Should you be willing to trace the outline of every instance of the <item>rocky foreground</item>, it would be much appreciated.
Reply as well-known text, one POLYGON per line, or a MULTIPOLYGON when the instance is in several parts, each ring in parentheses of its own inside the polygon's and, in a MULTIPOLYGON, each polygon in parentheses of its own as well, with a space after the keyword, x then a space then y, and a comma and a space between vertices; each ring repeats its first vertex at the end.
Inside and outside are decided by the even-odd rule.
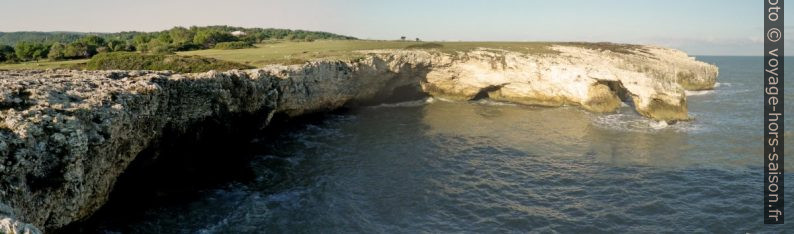
POLYGON ((263 129, 275 115, 292 116, 331 110, 345 106, 364 105, 387 101, 394 97, 414 93, 421 93, 453 100, 468 100, 480 98, 542 106, 577 106, 593 112, 614 112, 625 102, 632 102, 638 113, 649 118, 671 122, 688 119, 685 90, 713 89, 717 73, 717 67, 696 60, 679 51, 647 46, 634 48, 629 52, 600 51, 570 46, 555 46, 556 54, 531 55, 505 51, 484 49, 454 54, 416 50, 364 51, 362 59, 354 61, 318 61, 292 66, 275 65, 253 70, 183 74, 149 71, 0 71, 0 232, 26 232, 53 231, 91 215, 106 203, 117 179, 136 157, 144 153, 158 155, 165 142, 177 139, 206 145, 202 133, 208 129, 201 125, 210 124, 232 135, 235 129, 263 129))

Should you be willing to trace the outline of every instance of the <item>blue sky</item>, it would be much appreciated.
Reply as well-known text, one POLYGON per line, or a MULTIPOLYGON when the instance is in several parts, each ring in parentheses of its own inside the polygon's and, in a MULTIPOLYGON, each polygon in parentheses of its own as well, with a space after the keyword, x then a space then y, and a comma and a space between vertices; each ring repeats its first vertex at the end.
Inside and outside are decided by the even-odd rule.
POLYGON ((136 1, 100 0, 47 1, 43 0, 0 0, 0 31, 82 31, 99 32, 164 30, 174 26, 209 25, 228 25, 252 27, 271 27, 328 31, 369 39, 394 39, 404 35, 410 38, 418 37, 424 40, 527 41, 603 41, 660 45, 684 50, 696 55, 761 55, 763 30, 763 0, 660 0, 656 1, 626 0, 569 0, 563 1, 541 0, 401 0, 397 1, 347 0, 297 0, 287 1, 267 0, 263 1, 243 0, 140 0, 136 1))

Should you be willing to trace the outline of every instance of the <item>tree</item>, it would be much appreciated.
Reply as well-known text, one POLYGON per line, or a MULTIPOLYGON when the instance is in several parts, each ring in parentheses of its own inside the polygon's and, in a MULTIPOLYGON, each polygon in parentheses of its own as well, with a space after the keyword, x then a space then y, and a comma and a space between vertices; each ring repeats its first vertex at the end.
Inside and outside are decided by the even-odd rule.
POLYGON ((111 51, 115 52, 120 51, 128 51, 132 49, 130 47, 129 49, 128 43, 125 41, 117 39, 112 39, 107 42, 107 44, 108 50, 111 51))
POLYGON ((147 51, 147 46, 146 46, 150 39, 147 35, 143 34, 139 34, 135 36, 134 36, 132 40, 135 47, 137 51, 141 51, 142 52, 147 51))
POLYGON ((60 43, 57 42, 50 46, 49 52, 47 56, 49 59, 56 60, 61 60, 67 58, 66 55, 66 46, 60 43))
POLYGON ((146 52, 157 53, 165 53, 172 52, 173 50, 169 43, 161 41, 162 40, 156 39, 158 40, 150 40, 146 45, 146 52))
POLYGON ((106 45, 105 40, 105 39, 95 35, 90 35, 85 37, 84 37, 79 40, 78 41, 78 42, 82 42, 87 45, 95 47, 102 47, 106 45))
POLYGON ((96 48, 93 48, 93 49, 89 46, 82 42, 74 42, 67 45, 65 52, 65 57, 70 58, 88 58, 92 56, 92 51, 96 52, 96 48))
POLYGON ((105 39, 97 36, 95 35, 90 35, 85 37, 78 40, 78 43, 82 43, 85 47, 85 51, 82 52, 83 56, 81 57, 89 58, 96 54, 100 51, 107 51, 106 44, 105 39))
POLYGON ((204 46, 204 48, 210 48, 216 44, 221 42, 236 41, 237 38, 228 33, 223 32, 216 30, 210 29, 208 30, 199 30, 195 35, 193 39, 193 43, 204 46))
POLYGON ((17 58, 24 61, 37 60, 47 57, 47 53, 49 49, 49 47, 43 44, 38 43, 26 42, 18 42, 15 47, 15 51, 17 58))
POLYGON ((33 60, 34 58, 37 62, 40 59, 46 58, 48 54, 49 50, 49 47, 43 44, 37 44, 33 52, 33 60))
POLYGON ((169 35, 173 43, 181 46, 182 45, 187 44, 193 42, 193 39, 195 35, 196 34, 192 31, 182 27, 174 27, 168 31, 168 35, 169 35))
POLYGON ((0 62, 15 61, 16 59, 15 51, 13 47, 12 46, 4 45, 0 45, 0 62))
POLYGON ((23 41, 22 42, 18 42, 15 46, 15 51, 17 58, 21 59, 26 61, 32 59, 32 53, 33 47, 32 43, 23 41))
POLYGON ((401 36, 401 40, 404 40, 402 41, 406 40, 406 36, 401 36))
POLYGON ((161 42, 162 43, 166 44, 170 44, 172 43, 172 39, 169 35, 168 33, 162 32, 164 33, 159 33, 155 39, 161 42))
POLYGON ((107 45, 105 39, 101 37, 94 35, 91 35, 84 37, 77 41, 85 45, 87 50, 86 50, 84 54, 86 58, 92 57, 92 56, 96 54, 100 51, 107 51, 107 48, 105 48, 107 45))

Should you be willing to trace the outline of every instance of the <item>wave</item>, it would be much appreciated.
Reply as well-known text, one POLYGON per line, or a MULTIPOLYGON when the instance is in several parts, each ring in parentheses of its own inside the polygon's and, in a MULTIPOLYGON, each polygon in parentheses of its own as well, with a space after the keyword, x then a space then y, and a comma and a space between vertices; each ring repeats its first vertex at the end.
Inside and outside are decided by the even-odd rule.
POLYGON ((473 103, 481 105, 496 106, 517 106, 517 104, 506 102, 496 101, 488 99, 481 99, 473 102, 473 103))
POLYGON ((729 83, 716 82, 714 86, 714 88, 716 88, 724 85, 725 86, 733 86, 731 85, 733 84, 729 83))
POLYGON ((402 102, 394 103, 386 103, 368 107, 371 108, 386 108, 405 107, 415 107, 422 106, 426 104, 432 103, 436 100, 432 97, 429 97, 429 98, 411 101, 402 102))
POLYGON ((680 121, 674 124, 669 124, 664 121, 658 121, 647 118, 634 113, 599 114, 593 113, 593 124, 598 127, 620 131, 629 132, 653 132, 664 131, 687 132, 691 132, 701 130, 701 126, 697 123, 693 121, 680 121))
POLYGON ((697 96, 706 95, 714 93, 714 90, 702 90, 698 91, 685 91, 685 94, 688 96, 697 96))
POLYGON ((732 86, 732 84, 730 83, 726 83, 716 82, 712 89, 710 90, 702 90, 692 91, 686 90, 685 92, 686 96, 699 96, 713 94, 718 87, 725 86, 732 86))
POLYGON ((670 125, 665 121, 653 121, 650 123, 650 127, 657 130, 666 128, 670 125))

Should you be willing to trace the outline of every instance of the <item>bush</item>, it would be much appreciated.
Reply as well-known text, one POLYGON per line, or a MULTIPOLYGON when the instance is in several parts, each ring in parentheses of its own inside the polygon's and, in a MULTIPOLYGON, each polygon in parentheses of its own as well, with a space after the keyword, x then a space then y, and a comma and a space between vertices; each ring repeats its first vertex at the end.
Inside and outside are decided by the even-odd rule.
POLYGON ((193 39, 193 43, 196 44, 202 45, 206 48, 212 48, 216 43, 235 41, 237 40, 237 38, 228 33, 217 30, 209 29, 198 30, 193 39))
POLYGON ((38 60, 47 57, 50 46, 39 43, 23 42, 18 42, 14 49, 16 54, 16 57, 21 60, 27 61, 34 60, 38 60))
POLYGON ((16 54, 14 49, 12 46, 4 45, 0 45, 0 62, 12 62, 16 61, 16 54))
POLYGON ((50 47, 48 55, 48 58, 52 60, 61 60, 66 58, 66 53, 65 55, 66 50, 66 46, 60 43, 56 42, 50 47))
POLYGON ((84 65, 84 68, 90 70, 169 70, 181 73, 206 72, 212 70, 224 71, 234 69, 249 69, 253 67, 247 65, 231 62, 197 56, 184 56, 165 54, 144 54, 133 52, 114 52, 112 53, 104 53, 96 55, 84 65))
POLYGON ((64 54, 65 58, 89 58, 94 55, 98 53, 97 49, 95 46, 87 44, 83 42, 73 42, 65 47, 64 54))
POLYGON ((406 47, 406 49, 433 49, 442 48, 443 46, 442 44, 434 43, 420 43, 422 44, 417 44, 411 45, 406 47))
POLYGON ((145 52, 156 53, 169 53, 175 51, 176 49, 171 46, 171 44, 164 42, 160 40, 152 40, 148 42, 144 48, 146 49, 145 52))
POLYGON ((174 45, 174 49, 177 51, 185 51, 198 50, 202 49, 202 46, 200 45, 195 44, 191 43, 175 43, 174 45))
POLYGON ((235 49, 254 48, 253 43, 244 41, 238 41, 234 42, 222 42, 217 44, 212 48, 217 49, 228 50, 235 49))

